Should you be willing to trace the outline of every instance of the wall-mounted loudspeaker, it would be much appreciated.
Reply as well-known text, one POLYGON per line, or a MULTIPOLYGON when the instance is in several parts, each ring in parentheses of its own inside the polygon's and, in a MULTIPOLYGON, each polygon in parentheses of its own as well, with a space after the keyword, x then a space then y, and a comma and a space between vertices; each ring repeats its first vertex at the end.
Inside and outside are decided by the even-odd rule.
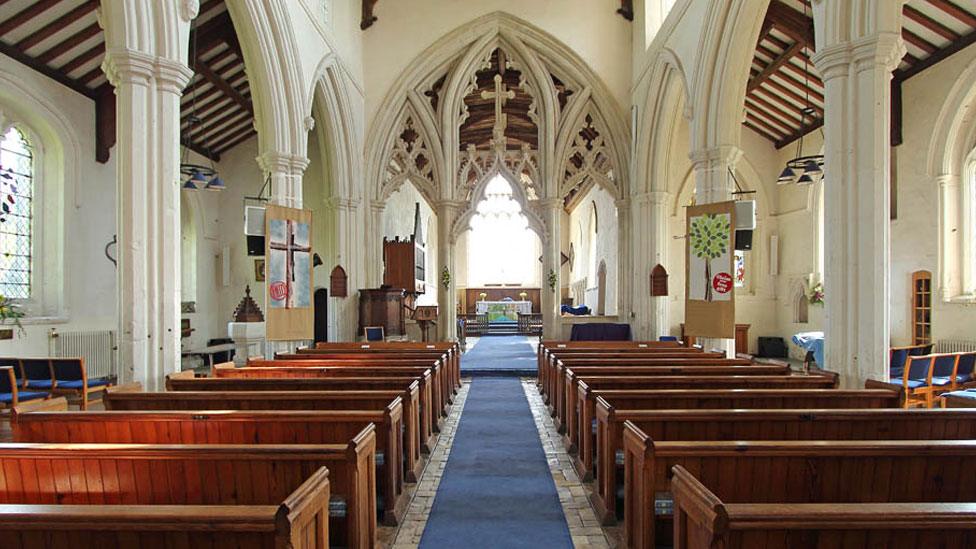
POLYGON ((751 230, 735 230, 735 250, 748 251, 752 249, 753 231, 751 230))
POLYGON ((245 206, 245 215, 244 230, 247 242, 247 250, 248 256, 264 256, 265 252, 265 208, 258 206, 245 206))
POLYGON ((756 228, 756 203, 753 199, 746 201, 735 201, 735 228, 738 230, 752 230, 756 228))

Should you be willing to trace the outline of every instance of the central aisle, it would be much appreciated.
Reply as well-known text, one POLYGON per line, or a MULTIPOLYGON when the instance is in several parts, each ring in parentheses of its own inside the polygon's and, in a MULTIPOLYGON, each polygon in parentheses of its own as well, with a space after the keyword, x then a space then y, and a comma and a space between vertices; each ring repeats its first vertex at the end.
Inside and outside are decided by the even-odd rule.
MULTIPOLYGON (((420 548, 455 548, 573 547, 568 527, 529 406, 519 378, 513 376, 498 378, 475 378, 472 382, 448 459, 421 542, 420 548)), ((523 341, 519 359, 534 358, 533 347, 523 341)), ((486 340, 503 338, 483 338, 470 352, 475 358, 486 359, 478 350, 486 340)), ((486 352, 496 345, 487 345, 486 352)), ((511 355, 501 360, 511 360, 511 355)))

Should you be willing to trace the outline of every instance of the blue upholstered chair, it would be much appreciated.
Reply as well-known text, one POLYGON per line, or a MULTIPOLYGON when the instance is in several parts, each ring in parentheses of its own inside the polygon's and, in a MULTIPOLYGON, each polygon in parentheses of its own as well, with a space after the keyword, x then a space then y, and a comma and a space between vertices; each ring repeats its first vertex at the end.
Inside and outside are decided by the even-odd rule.
POLYGON ((678 337, 676 336, 660 336, 658 340, 662 342, 676 342, 678 341, 678 337))
POLYGON ((914 345, 909 348, 909 354, 912 356, 918 356, 927 355, 931 354, 934 347, 934 344, 929 343, 929 344, 914 345))
POLYGON ((50 359, 46 358, 25 358, 20 360, 24 388, 41 391, 51 391, 54 386, 54 378, 50 364, 50 359))
POLYGON ((905 364, 906 364, 910 349, 909 347, 895 347, 890 349, 889 360, 889 379, 894 380, 901 379, 903 376, 905 364))
POLYGON ((955 391, 962 385, 973 379, 974 367, 976 367, 976 353, 951 353, 953 354, 936 355, 936 361, 933 371, 932 384, 936 394, 948 391, 955 391))
POLYGON ((938 354, 934 355, 932 372, 931 387, 931 391, 936 395, 955 389, 956 383, 956 373, 960 356, 957 352, 949 354, 938 354))
POLYGON ((960 353, 960 356, 955 377, 956 387, 960 386, 965 383, 972 381, 976 375, 976 352, 969 352, 965 353, 960 353))
POLYGON ((104 391, 110 384, 109 380, 104 378, 88 378, 84 358, 54 358, 50 359, 51 370, 54 378, 53 392, 56 394, 75 395, 80 397, 80 405, 82 410, 87 410, 90 394, 104 391))
POLYGON ((14 368, 10 366, 0 366, 0 408, 11 408, 22 402, 33 400, 44 399, 49 398, 49 393, 44 391, 22 391, 18 385, 14 372, 14 368))
POLYGON ((932 378, 935 361, 935 355, 910 355, 906 363, 901 383, 905 396, 903 404, 905 408, 920 406, 931 408, 933 403, 932 378))

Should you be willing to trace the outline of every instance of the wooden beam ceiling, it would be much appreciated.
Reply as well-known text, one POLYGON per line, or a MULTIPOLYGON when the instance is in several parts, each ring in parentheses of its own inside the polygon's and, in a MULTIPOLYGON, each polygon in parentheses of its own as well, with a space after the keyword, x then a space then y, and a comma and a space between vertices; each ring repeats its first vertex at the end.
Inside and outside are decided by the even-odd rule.
MULTIPOLYGON (((0 52, 92 100, 96 114, 96 160, 106 162, 115 140, 115 93, 101 69, 101 61, 105 54, 104 35, 96 19, 99 0, 33 0, 24 7, 0 18, 0 52)), ((253 109, 240 46, 224 0, 203 0, 191 34, 191 42, 196 44, 196 54, 190 64, 198 73, 184 92, 181 121, 186 131, 194 101, 198 112, 207 114, 184 139, 193 140, 192 149, 215 158, 227 148, 253 137, 253 109), (197 136, 205 136, 214 146, 196 145, 197 136)), ((8 2, 0 0, 0 7, 8 2)))
MULTIPOLYGON (((823 84, 808 56, 815 49, 812 18, 804 14, 800 9, 810 10, 807 0, 772 0, 760 31, 747 90, 745 126, 772 141, 779 149, 823 126, 823 84), (802 114, 807 104, 812 110, 812 114, 802 114), (792 130, 786 135, 781 135, 784 127, 792 130)), ((894 98, 900 96, 900 83, 932 66, 976 42, 976 10, 961 7, 956 0, 908 0, 903 9, 903 37, 909 50, 898 69, 894 72, 893 87, 893 140, 900 127, 900 102, 894 98)))

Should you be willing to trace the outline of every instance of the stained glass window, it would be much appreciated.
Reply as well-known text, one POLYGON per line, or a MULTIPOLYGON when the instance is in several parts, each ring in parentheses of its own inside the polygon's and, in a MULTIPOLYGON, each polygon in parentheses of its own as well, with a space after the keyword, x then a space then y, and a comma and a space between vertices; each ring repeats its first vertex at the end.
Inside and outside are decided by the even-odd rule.
POLYGON ((24 134, 12 126, 0 139, 0 295, 13 299, 27 299, 31 298, 33 194, 34 176, 33 153, 31 147, 24 134))
POLYGON ((746 269, 745 252, 737 249, 734 254, 734 262, 735 276, 734 283, 736 288, 741 288, 745 286, 746 280, 746 269))

